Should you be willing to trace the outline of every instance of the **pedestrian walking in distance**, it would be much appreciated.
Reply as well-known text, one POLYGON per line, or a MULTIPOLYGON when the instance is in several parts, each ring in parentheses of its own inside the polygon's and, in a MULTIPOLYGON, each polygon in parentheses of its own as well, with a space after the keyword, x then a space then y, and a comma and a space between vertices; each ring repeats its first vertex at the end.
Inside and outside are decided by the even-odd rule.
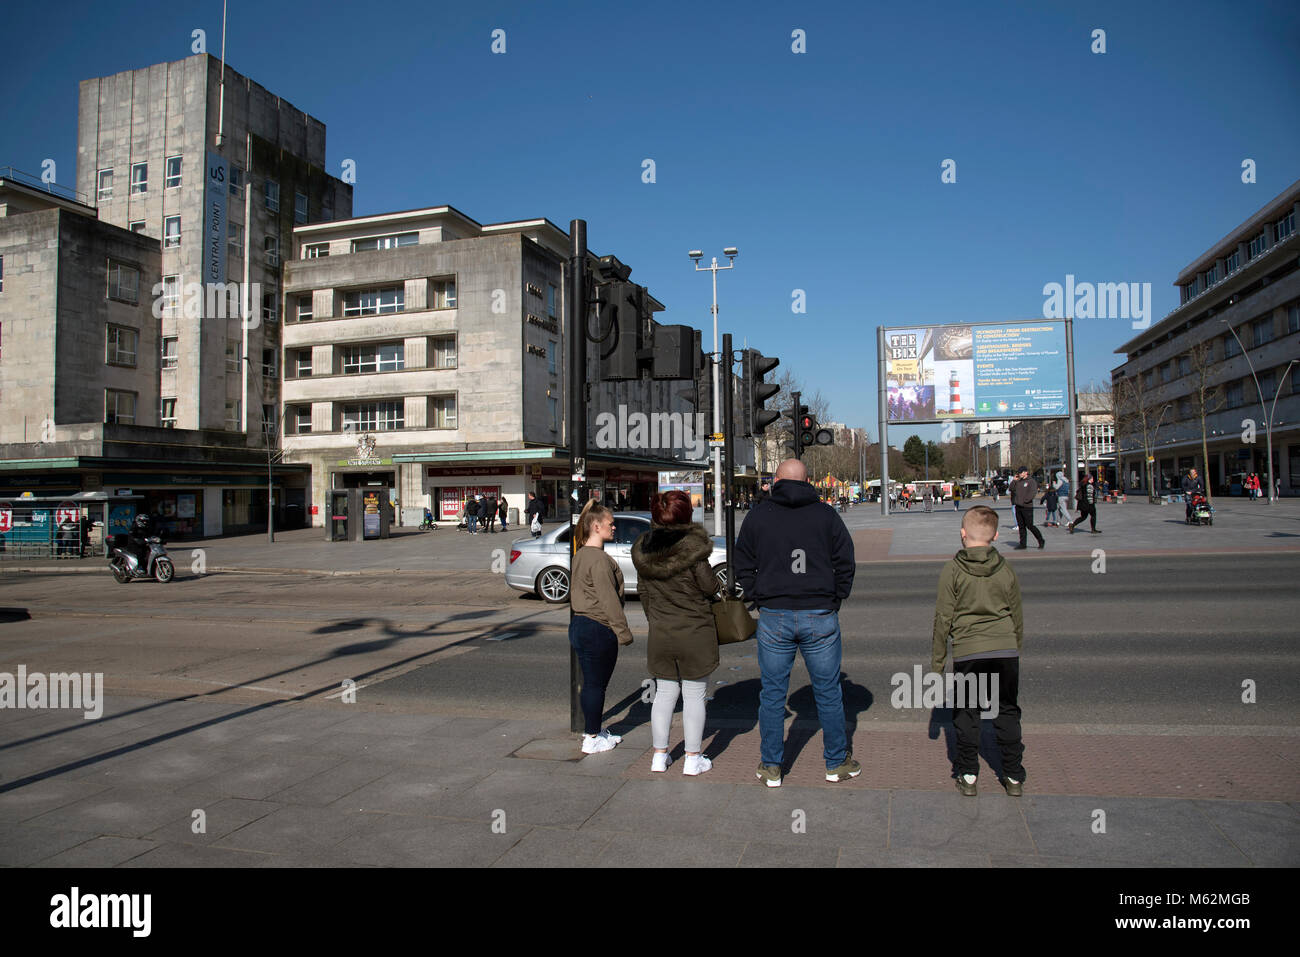
POLYGON ((507 525, 508 507, 507 502, 504 497, 499 500, 497 510, 501 525, 501 530, 503 533, 507 531, 507 525))
POLYGON ((991 709, 992 700, 978 701, 980 690, 985 690, 990 699, 995 676, 998 701, 994 727, 1002 759, 1003 784, 1009 796, 1021 796, 1025 779, 1020 708, 1018 704, 1019 657, 1023 641, 1023 615, 1018 577, 992 544, 997 539, 998 513, 985 506, 974 506, 963 515, 960 531, 963 547, 944 567, 940 575, 933 630, 931 672, 942 673, 948 652, 948 640, 951 636, 955 693, 953 720, 956 737, 955 785, 964 796, 977 796, 980 711, 991 709))
POLYGON ((1035 525, 1033 517, 1035 500, 1038 492, 1038 485, 1029 475, 1029 470, 1022 466, 1018 471, 1018 478, 1012 482, 1010 488, 1011 498, 1019 534, 1019 542, 1015 549, 1022 550, 1027 548, 1026 539, 1030 532, 1037 541, 1040 550, 1045 546, 1045 541, 1041 533, 1035 525))
POLYGON ((525 519, 534 538, 539 538, 542 533, 542 518, 544 507, 541 501, 534 493, 530 492, 525 514, 525 519))
POLYGON ((604 552, 604 543, 613 539, 615 526, 612 511, 592 499, 582 509, 577 526, 577 538, 583 543, 572 558, 570 599, 572 615, 568 637, 577 654, 582 672, 580 700, 584 718, 583 752, 588 754, 611 750, 622 738, 600 728, 607 685, 614 670, 620 645, 629 645, 634 641, 623 610, 623 575, 616 562, 604 552))
POLYGON ((807 482, 807 471, 799 459, 787 459, 777 469, 771 497, 756 507, 742 525, 735 549, 736 578, 745 595, 758 605, 757 653, 761 676, 759 718, 762 759, 756 775, 769 787, 780 787, 783 775, 784 721, 790 674, 797 654, 801 654, 808 671, 822 729, 827 781, 840 782, 859 775, 862 768, 849 751, 840 680, 842 653, 838 608, 851 591, 855 570, 854 547, 840 515, 819 500, 816 490, 807 482))
POLYGON ((1046 508, 1045 517, 1045 526, 1052 527, 1059 527, 1059 514, 1058 510, 1059 500, 1059 495, 1055 487, 1049 486, 1044 493, 1042 501, 1046 508))
POLYGON ((651 509, 652 527, 632 544, 631 559, 638 572, 638 594, 649 625, 647 656, 649 673, 657 682, 651 713, 653 753, 651 771, 665 772, 670 764, 669 744, 672 719, 679 692, 683 701, 683 726, 685 742, 684 775, 693 776, 709 771, 712 761, 701 752, 706 712, 707 679, 719 665, 717 633, 710 605, 719 583, 708 562, 714 544, 702 526, 692 523, 691 497, 684 491, 670 491, 653 496, 651 509))
POLYGON ((477 496, 470 496, 466 503, 465 513, 468 533, 472 534, 476 534, 477 530, 479 504, 477 496))
POLYGON ((1076 504, 1079 513, 1077 517, 1068 527, 1069 533, 1073 534, 1076 526, 1082 523, 1085 517, 1089 518, 1091 534, 1100 534, 1096 527, 1096 497, 1097 489, 1093 476, 1089 473, 1080 478, 1076 500, 1076 504))

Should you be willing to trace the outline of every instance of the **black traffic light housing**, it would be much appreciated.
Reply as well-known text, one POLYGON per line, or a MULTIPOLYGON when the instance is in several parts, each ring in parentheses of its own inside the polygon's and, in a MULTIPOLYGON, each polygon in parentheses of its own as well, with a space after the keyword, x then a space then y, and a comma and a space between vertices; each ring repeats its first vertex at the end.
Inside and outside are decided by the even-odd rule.
POLYGON ((779 358, 767 358, 755 349, 747 349, 742 352, 742 423, 744 436, 762 436, 769 425, 781 418, 781 413, 775 410, 765 410, 764 403, 778 392, 780 387, 776 384, 763 382, 764 375, 779 365, 779 358))

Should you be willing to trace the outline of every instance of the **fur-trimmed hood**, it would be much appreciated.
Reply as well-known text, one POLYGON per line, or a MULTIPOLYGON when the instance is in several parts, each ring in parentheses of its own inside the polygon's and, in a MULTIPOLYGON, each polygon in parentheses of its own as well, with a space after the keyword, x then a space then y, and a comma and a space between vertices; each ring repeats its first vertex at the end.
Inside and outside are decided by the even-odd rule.
POLYGON ((691 568, 700 561, 706 561, 712 553, 714 546, 712 541, 700 525, 694 524, 654 526, 634 542, 631 551, 631 557, 639 576, 652 579, 667 580, 691 568))

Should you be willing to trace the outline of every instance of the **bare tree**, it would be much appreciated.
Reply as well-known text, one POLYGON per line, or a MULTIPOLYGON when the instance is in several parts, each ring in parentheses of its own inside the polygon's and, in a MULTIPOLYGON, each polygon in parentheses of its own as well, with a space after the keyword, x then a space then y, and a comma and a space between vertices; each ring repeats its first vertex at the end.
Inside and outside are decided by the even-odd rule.
POLYGON ((1205 489, 1207 501, 1212 500, 1212 481, 1209 472, 1207 425, 1208 416, 1222 407, 1225 400, 1222 385, 1211 385, 1209 380, 1213 367, 1213 340, 1206 340, 1191 347, 1187 354, 1190 361, 1193 386, 1191 400, 1200 424, 1202 445, 1202 461, 1205 471, 1205 489))
POLYGON ((1120 376, 1113 380, 1113 406, 1116 424, 1116 447, 1119 448, 1121 436, 1132 434, 1140 437, 1144 453, 1146 484, 1149 501, 1154 502, 1159 500, 1154 480, 1153 452, 1160 430, 1172 406, 1168 400, 1158 397, 1158 392, 1148 384, 1146 375, 1140 375, 1120 376))

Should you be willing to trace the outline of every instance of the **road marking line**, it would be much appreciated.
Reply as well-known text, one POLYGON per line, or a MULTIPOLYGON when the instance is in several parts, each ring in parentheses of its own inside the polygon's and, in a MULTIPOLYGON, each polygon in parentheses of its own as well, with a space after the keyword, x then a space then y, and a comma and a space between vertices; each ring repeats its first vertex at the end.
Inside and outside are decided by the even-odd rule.
POLYGON ((342 689, 338 691, 324 696, 327 699, 339 697, 349 692, 353 693, 369 686, 370 685, 355 685, 351 687, 342 689))
POLYGON ((508 632, 503 634, 496 636, 486 638, 485 641, 501 641, 516 636, 517 632, 508 632))

